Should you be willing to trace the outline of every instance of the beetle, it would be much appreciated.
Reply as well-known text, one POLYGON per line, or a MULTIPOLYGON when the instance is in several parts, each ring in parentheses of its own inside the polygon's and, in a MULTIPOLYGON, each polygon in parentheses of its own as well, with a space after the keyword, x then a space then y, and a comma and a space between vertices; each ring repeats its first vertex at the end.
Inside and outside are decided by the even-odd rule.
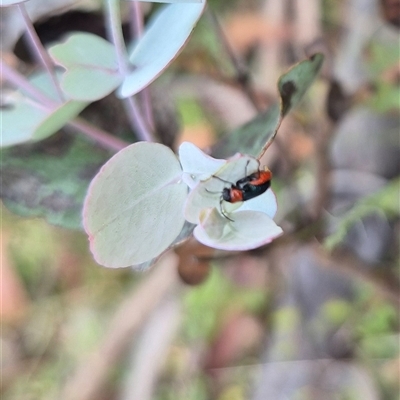
POLYGON ((220 199, 220 207, 221 213, 224 217, 233 222, 233 220, 227 216, 223 209, 222 202, 225 201, 231 203, 236 203, 252 199, 266 192, 271 185, 272 173, 268 168, 264 167, 263 171, 260 169, 253 173, 240 179, 235 183, 224 180, 216 176, 213 177, 229 184, 232 185, 223 189, 220 199))

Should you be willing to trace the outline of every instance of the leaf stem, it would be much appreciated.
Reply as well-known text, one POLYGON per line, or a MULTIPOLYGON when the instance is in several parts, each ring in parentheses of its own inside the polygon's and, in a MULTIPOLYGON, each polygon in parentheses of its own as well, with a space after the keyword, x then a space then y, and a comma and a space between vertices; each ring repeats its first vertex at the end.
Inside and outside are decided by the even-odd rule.
POLYGON ((146 141, 153 142, 154 138, 148 129, 141 115, 135 99, 131 96, 123 100, 124 104, 128 118, 131 124, 138 136, 141 141, 146 141))
MULTIPOLYGON (((59 104, 54 102, 53 100, 49 98, 33 85, 26 77, 19 73, 14 69, 10 67, 0 58, 0 70, 5 79, 18 89, 24 91, 43 106, 49 109, 53 109, 59 106, 59 104)), ((78 118, 67 123, 84 134, 93 139, 105 148, 118 151, 130 144, 123 141, 98 128, 93 126, 82 119, 78 118)))
MULTIPOLYGON (((142 36, 143 32, 143 16, 141 7, 140 2, 134 1, 129 1, 130 13, 130 22, 131 34, 134 39, 137 40, 142 36)), ((153 130, 155 126, 154 119, 153 110, 151 102, 151 98, 150 91, 148 86, 141 91, 139 95, 141 103, 143 109, 144 117, 148 126, 153 130)))
POLYGON ((118 138, 113 136, 107 132, 100 129, 92 125, 86 121, 78 117, 72 121, 66 124, 80 131, 89 137, 93 139, 99 144, 103 146, 104 148, 119 151, 130 144, 118 138))
POLYGON ((107 0, 106 4, 108 9, 106 23, 107 35, 114 45, 118 62, 119 71, 121 75, 126 76, 128 72, 127 56, 126 48, 122 32, 121 23, 120 7, 119 6, 120 0, 107 0))
POLYGON ((13 68, 9 66, 0 58, 0 67, 2 74, 8 82, 9 82, 18 89, 26 92, 36 100, 49 108, 53 108, 59 105, 34 86, 27 78, 18 72, 13 68))
MULTIPOLYGON (((275 104, 270 107, 276 107, 278 110, 279 114, 279 118, 275 127, 274 131, 270 137, 269 137, 264 145, 261 150, 257 158, 259 160, 261 159, 267 150, 275 140, 276 136, 281 125, 283 119, 283 115, 281 111, 281 105, 279 104, 280 105, 275 104)), ((283 145, 279 144, 281 153, 284 153, 284 150, 283 145)))
POLYGON ((53 63, 44 47, 40 40, 29 16, 27 12, 24 3, 18 5, 18 7, 26 28, 27 36, 31 42, 32 48, 36 53, 41 62, 42 65, 46 70, 52 82, 59 97, 61 102, 65 101, 64 97, 55 73, 53 67, 53 63))
MULTIPOLYGON (((127 56, 126 48, 122 32, 121 23, 120 7, 119 6, 120 0, 107 0, 108 13, 108 17, 106 21, 106 25, 109 38, 114 45, 121 75, 125 77, 129 73, 129 69, 127 61, 127 56)), ((126 112, 132 127, 136 132, 140 140, 147 141, 155 141, 143 118, 134 99, 131 97, 124 101, 126 112)))
POLYGON ((130 15, 130 24, 131 36, 136 39, 140 37, 142 35, 143 29, 143 17, 141 9, 140 3, 136 1, 130 1, 129 3, 130 15))

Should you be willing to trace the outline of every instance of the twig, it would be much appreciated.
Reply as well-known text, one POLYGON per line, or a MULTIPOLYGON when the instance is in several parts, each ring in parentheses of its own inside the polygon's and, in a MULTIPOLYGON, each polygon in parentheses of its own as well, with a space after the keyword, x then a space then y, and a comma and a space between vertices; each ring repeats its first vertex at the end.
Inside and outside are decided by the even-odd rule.
POLYGON ((330 199, 331 177, 331 168, 329 160, 329 147, 332 134, 332 126, 326 118, 325 121, 321 121, 319 125, 321 127, 315 135, 316 153, 316 180, 315 195, 310 208, 309 213, 312 221, 316 221, 320 219, 324 210, 328 205, 330 199))
POLYGON ((178 260, 177 256, 170 252, 155 266, 155 270, 143 281, 139 287, 135 286, 134 290, 129 294, 127 298, 119 307, 109 325, 109 329, 98 349, 91 354, 84 360, 75 373, 67 382, 60 397, 63 400, 92 400, 97 399, 107 377, 118 361, 124 354, 134 335, 148 316, 157 306, 164 297, 178 282, 176 271, 178 260))

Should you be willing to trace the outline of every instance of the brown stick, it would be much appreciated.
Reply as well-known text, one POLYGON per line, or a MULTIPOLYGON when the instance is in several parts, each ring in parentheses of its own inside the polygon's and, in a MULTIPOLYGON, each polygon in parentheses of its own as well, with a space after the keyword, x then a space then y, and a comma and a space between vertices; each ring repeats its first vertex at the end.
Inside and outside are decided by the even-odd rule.
POLYGON ((170 290, 178 283, 178 277, 176 270, 178 259, 171 251, 158 262, 153 272, 143 281, 139 287, 135 287, 118 309, 109 324, 109 329, 99 347, 85 359, 66 383, 60 397, 63 400, 92 400, 97 399, 109 372, 124 353, 125 349, 129 346, 136 331, 141 327, 142 323, 160 302, 166 294, 170 290))
POLYGON ((314 138, 316 149, 316 162, 317 166, 316 171, 316 180, 315 197, 311 203, 311 207, 309 210, 310 216, 312 221, 318 221, 329 204, 331 192, 331 168, 329 160, 329 148, 331 141, 333 127, 326 119, 320 121, 318 130, 314 134, 314 138))

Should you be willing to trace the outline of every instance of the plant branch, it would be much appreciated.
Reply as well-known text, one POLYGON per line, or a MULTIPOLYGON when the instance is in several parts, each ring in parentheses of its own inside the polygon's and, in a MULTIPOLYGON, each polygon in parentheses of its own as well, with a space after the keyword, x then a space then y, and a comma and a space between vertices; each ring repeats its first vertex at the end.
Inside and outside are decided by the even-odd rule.
POLYGON ((311 219, 315 221, 320 219, 324 210, 327 206, 330 198, 331 178, 331 168, 329 160, 329 147, 332 134, 332 127, 328 120, 324 120, 319 123, 320 129, 315 133, 316 155, 317 168, 316 169, 316 182, 315 195, 309 211, 311 219))
POLYGON ((47 52, 43 46, 35 30, 31 20, 27 12, 24 4, 17 4, 22 17, 25 24, 27 35, 32 45, 33 49, 36 53, 41 61, 42 65, 46 70, 50 78, 59 97, 61 102, 64 102, 64 97, 55 73, 53 69, 53 64, 47 52))

